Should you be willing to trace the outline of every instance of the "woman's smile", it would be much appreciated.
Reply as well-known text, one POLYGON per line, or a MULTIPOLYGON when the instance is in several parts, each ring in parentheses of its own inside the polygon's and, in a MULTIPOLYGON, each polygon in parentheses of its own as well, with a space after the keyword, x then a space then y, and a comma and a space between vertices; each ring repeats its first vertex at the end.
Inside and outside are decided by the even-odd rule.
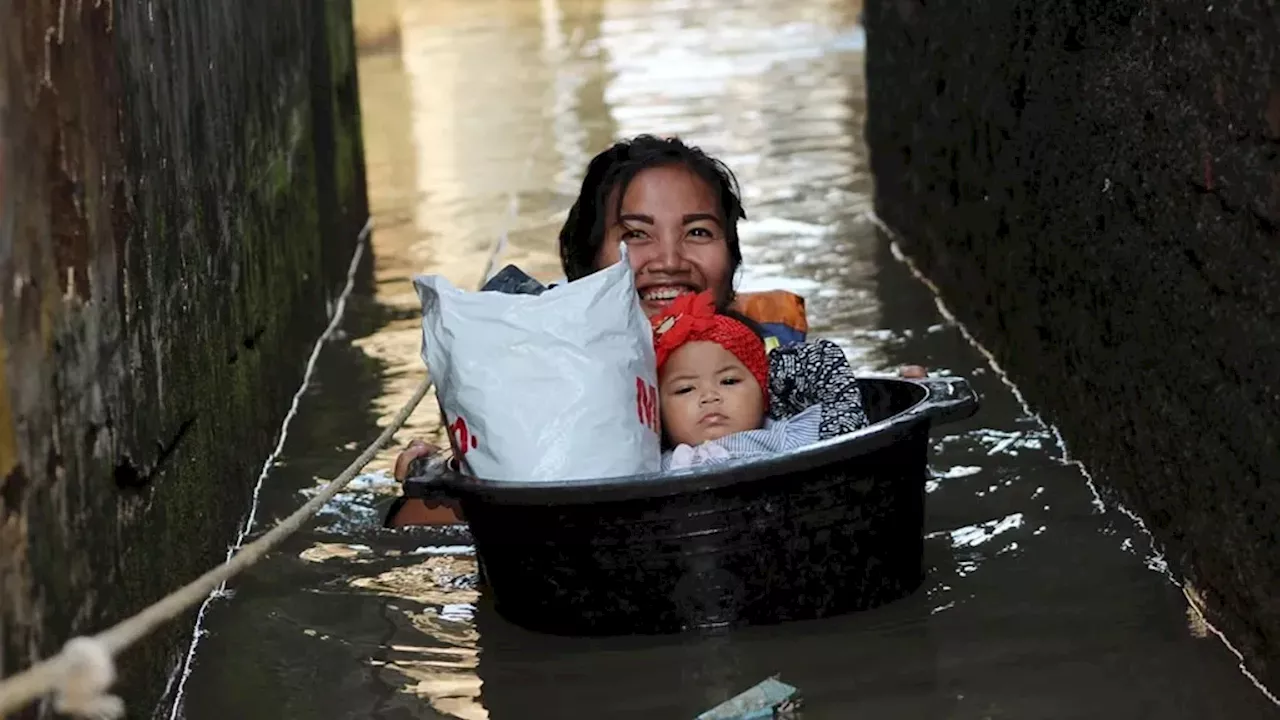
POLYGON ((666 308, 673 301, 681 295, 698 293, 702 289, 690 283, 673 284, 665 281, 661 284, 643 285, 636 288, 647 315, 651 315, 666 308))
POLYGON ((603 265, 617 261, 619 243, 625 242, 636 278, 636 286, 644 311, 651 316, 659 313, 678 297, 712 288, 719 299, 731 296, 732 263, 717 193, 704 179, 683 165, 654 166, 637 173, 624 190, 619 204, 616 192, 611 198, 605 240, 597 263, 603 265))

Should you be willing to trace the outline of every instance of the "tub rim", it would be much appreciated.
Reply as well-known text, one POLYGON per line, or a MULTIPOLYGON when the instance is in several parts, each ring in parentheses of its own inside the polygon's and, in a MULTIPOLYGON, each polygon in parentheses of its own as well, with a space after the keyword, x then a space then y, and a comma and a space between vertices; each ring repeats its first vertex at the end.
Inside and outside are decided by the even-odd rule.
POLYGON ((546 481, 496 480, 470 477, 448 467, 445 453, 412 462, 402 489, 403 497, 429 500, 443 495, 461 500, 506 505, 577 505, 616 501, 650 499, 708 491, 832 465, 887 447, 915 431, 922 422, 934 426, 966 419, 978 411, 979 398, 966 379, 957 375, 914 379, 891 377, 861 377, 858 381, 887 384, 914 385, 923 391, 920 399, 904 410, 855 432, 821 441, 790 453, 717 465, 687 468, 672 472, 655 472, 612 477, 546 481))

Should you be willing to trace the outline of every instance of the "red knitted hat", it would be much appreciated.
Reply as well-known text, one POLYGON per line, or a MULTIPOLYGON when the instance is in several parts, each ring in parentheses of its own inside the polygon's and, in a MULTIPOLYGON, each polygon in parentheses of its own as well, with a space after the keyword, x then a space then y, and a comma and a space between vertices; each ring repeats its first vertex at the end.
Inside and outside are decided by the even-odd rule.
POLYGON ((734 355, 755 378, 768 404, 768 361, 764 343, 759 336, 743 323, 731 317, 716 313, 710 290, 699 293, 679 296, 662 312, 651 318, 657 364, 659 372, 673 352, 688 342, 703 341, 716 343, 734 355))

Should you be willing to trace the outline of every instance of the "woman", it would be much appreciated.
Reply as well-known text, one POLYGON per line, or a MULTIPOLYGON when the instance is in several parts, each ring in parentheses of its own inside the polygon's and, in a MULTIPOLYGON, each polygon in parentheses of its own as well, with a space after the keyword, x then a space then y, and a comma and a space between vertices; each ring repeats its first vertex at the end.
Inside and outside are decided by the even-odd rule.
MULTIPOLYGON (((741 205, 737 184, 732 172, 720 162, 674 138, 663 139, 645 135, 615 144, 591 160, 578 196, 559 235, 560 256, 567 279, 573 281, 619 261, 621 243, 625 241, 642 305, 646 313, 653 316, 681 295, 710 289, 721 305, 728 305, 734 298, 733 280, 742 260, 736 223, 746 217, 741 205)), ((422 500, 399 500, 387 517, 389 527, 456 522, 454 510, 444 507, 429 508, 422 500)), ((440 451, 417 439, 396 458, 395 477, 402 482, 411 461, 440 451)), ((909 366, 901 371, 904 377, 924 377, 923 367, 909 366)))
POLYGON ((596 156, 588 166, 577 201, 571 208, 559 237, 560 258, 567 277, 571 282, 618 261, 621 241, 627 242, 630 262, 635 272, 637 289, 646 313, 653 316, 681 294, 713 290, 718 301, 726 304, 733 299, 733 278, 742 260, 736 223, 745 218, 734 177, 726 166, 678 140, 641 136, 629 141, 622 141, 596 156))

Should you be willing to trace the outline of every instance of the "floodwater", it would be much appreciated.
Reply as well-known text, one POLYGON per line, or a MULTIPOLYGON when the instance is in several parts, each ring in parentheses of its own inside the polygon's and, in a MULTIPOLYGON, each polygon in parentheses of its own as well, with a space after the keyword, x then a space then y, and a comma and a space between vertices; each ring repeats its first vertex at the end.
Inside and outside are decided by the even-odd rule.
MULTIPOLYGON (((382 530, 380 510, 395 492, 388 475, 394 452, 387 451, 305 531, 233 584, 234 596, 211 604, 191 670, 156 716, 204 719, 351 718, 689 718, 774 673, 802 689, 808 719, 1264 718, 1277 711, 1238 669, 1236 660, 1196 617, 1135 522, 1103 500, 956 326, 945 321, 927 290, 892 254, 867 215, 873 188, 861 135, 864 114, 863 45, 856 0, 356 0, 376 282, 374 296, 352 298, 341 339, 326 346, 280 461, 262 488, 259 528, 286 515, 337 473, 382 429, 422 379, 414 272, 443 273, 460 286, 476 286, 495 241, 504 240, 504 256, 545 280, 557 275, 554 237, 588 159, 617 136, 677 133, 722 157, 740 175, 750 220, 743 228, 744 289, 787 288, 807 295, 814 333, 837 340, 863 372, 887 372, 909 362, 971 377, 985 403, 976 418, 936 430, 928 499, 928 578, 919 593, 885 608, 846 617, 702 637, 584 640, 536 636, 497 619, 476 588, 476 564, 462 529, 382 530)), ((434 400, 428 397, 397 441, 436 436, 434 400)))

